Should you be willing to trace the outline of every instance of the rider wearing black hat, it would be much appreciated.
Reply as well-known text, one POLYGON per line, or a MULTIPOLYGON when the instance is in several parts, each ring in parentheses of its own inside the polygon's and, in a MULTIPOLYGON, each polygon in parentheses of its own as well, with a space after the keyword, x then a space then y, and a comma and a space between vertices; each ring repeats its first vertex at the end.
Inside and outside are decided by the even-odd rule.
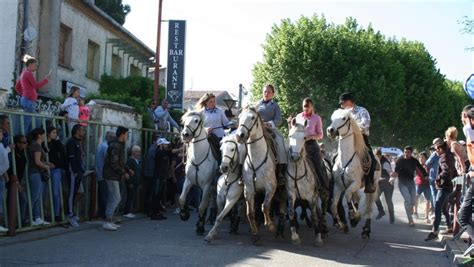
POLYGON ((374 193, 376 189, 374 183, 374 175, 376 164, 376 160, 369 142, 369 135, 370 123, 371 121, 369 112, 364 108, 355 104, 353 93, 347 92, 340 95, 339 100, 339 105, 344 109, 349 109, 357 122, 362 132, 365 144, 367 147, 371 160, 371 166, 368 174, 364 177, 365 183, 365 193, 374 193))

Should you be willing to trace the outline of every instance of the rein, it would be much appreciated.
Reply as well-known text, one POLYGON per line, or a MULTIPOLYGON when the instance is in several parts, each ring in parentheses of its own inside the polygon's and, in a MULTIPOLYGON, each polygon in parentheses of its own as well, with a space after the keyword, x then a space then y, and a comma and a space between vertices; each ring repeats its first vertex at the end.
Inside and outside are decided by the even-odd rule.
MULTIPOLYGON (((194 144, 207 139, 207 134, 204 138, 196 140, 194 140, 196 137, 197 136, 197 137, 201 135, 203 129, 202 125, 202 121, 201 119, 198 125, 194 130, 192 129, 187 125, 184 127, 189 130, 193 136, 193 141, 190 143, 194 144), (199 128, 199 133, 200 134, 196 135, 196 133, 199 128)), ((191 160, 191 164, 196 168, 195 177, 195 183, 200 187, 198 179, 199 166, 203 164, 209 157, 211 146, 210 148, 210 144, 208 147, 208 150, 205 157, 198 163, 197 164, 193 162, 192 158, 191 160)))
POLYGON ((341 176, 342 182, 345 188, 347 189, 347 186, 344 181, 344 174, 346 169, 353 160, 356 154, 356 153, 355 151, 350 159, 345 165, 342 170, 342 172, 341 176))
POLYGON ((307 168, 306 161, 304 161, 304 156, 299 160, 294 162, 295 166, 295 176, 292 176, 289 172, 287 168, 286 173, 294 182, 294 185, 296 189, 298 196, 299 199, 301 199, 301 195, 299 190, 297 182, 307 176, 307 168), (298 177, 298 170, 297 166, 298 162, 302 159, 303 159, 304 167, 304 173, 302 176, 298 177))

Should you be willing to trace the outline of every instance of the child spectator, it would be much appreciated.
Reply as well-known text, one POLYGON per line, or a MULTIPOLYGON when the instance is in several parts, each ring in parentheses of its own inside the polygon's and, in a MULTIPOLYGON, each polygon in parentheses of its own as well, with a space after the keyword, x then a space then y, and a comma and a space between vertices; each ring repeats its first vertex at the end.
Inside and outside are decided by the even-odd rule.
POLYGON ((67 215, 69 223, 74 227, 78 227, 79 226, 78 222, 79 218, 74 215, 74 208, 76 200, 76 194, 78 193, 81 182, 84 172, 84 168, 82 158, 82 147, 81 142, 84 135, 84 131, 82 125, 76 124, 72 129, 72 137, 67 140, 66 147, 66 157, 68 162, 66 176, 68 177, 69 185, 67 207, 67 215))
MULTIPOLYGON (((26 149, 28 144, 27 139, 24 135, 19 134, 13 137, 15 146, 14 151, 15 149, 15 166, 16 174, 18 181, 18 190, 20 213, 20 218, 23 225, 27 224, 29 221, 26 214, 27 198, 25 186, 23 180, 25 172, 27 161, 26 149)), ((13 170, 13 162, 10 163, 9 175, 10 177, 15 174, 13 170)))
POLYGON ((89 121, 90 117, 90 109, 86 104, 85 106, 85 101, 82 97, 79 101, 79 119, 83 122, 79 123, 83 126, 87 126, 87 122, 84 122, 85 121, 89 121))
POLYGON ((133 171, 133 173, 127 181, 126 179, 127 194, 126 203, 125 201, 124 217, 132 219, 136 216, 131 212, 132 210, 133 204, 136 197, 137 190, 141 180, 141 163, 140 159, 141 153, 141 148, 138 146, 132 146, 131 157, 127 161, 126 165, 129 169, 133 171))
POLYGON ((73 126, 78 123, 79 115, 79 104, 77 99, 78 99, 80 95, 80 91, 79 87, 73 86, 72 86, 68 95, 64 102, 60 107, 60 109, 67 112, 68 119, 68 130, 72 130, 73 126))

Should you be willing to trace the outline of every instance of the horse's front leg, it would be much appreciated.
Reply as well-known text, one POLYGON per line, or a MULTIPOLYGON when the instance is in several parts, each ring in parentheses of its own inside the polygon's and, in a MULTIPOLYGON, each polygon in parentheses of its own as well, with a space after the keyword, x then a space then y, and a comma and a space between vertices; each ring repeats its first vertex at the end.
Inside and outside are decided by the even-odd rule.
POLYGON ((361 216, 358 210, 358 203, 354 201, 353 200, 353 193, 357 192, 361 185, 360 181, 353 181, 350 186, 346 189, 345 194, 346 199, 347 201, 349 212, 350 223, 352 227, 356 227, 358 223, 361 219, 361 216))
POLYGON ((262 211, 264 215, 265 227, 266 225, 267 230, 273 233, 275 232, 275 226, 272 220, 271 221, 270 212, 271 202, 276 191, 276 179, 273 181, 267 181, 267 183, 265 186, 265 196, 264 201, 262 205, 262 211))
POLYGON ((230 188, 228 193, 225 199, 219 198, 218 199, 218 203, 221 202, 225 201, 225 205, 223 209, 222 209, 217 217, 214 225, 207 235, 204 240, 208 242, 209 242, 214 239, 217 233, 217 230, 224 218, 232 208, 233 208, 235 204, 239 199, 242 192, 241 187, 237 184, 234 185, 234 186, 230 188))
POLYGON ((206 211, 209 203, 210 197, 211 184, 209 183, 202 188, 203 193, 201 202, 199 206, 199 216, 198 221, 196 225, 196 232, 199 236, 200 235, 204 234, 205 230, 205 221, 206 211))
POLYGON ((289 191, 295 191, 293 190, 288 190, 288 214, 290 223, 290 227, 292 243, 295 244, 300 244, 301 242, 300 238, 297 232, 297 228, 296 223, 297 218, 295 216, 295 207, 296 197, 294 193, 289 191))
MULTIPOLYGON (((258 234, 258 231, 255 220, 255 192, 250 192, 247 185, 245 187, 244 194, 246 202, 247 210, 247 217, 250 225, 252 237, 252 243, 255 244, 259 241, 260 238, 258 234)), ((252 188, 253 190, 253 184, 252 186, 251 184, 252 188)))
POLYGON ((362 235, 362 239, 366 239, 370 238, 371 228, 371 222, 372 208, 378 195, 377 194, 377 189, 375 193, 368 193, 366 194, 365 205, 364 217, 366 218, 366 221, 363 228, 362 235))
POLYGON ((333 198, 331 207, 331 211, 334 219, 334 225, 338 227, 338 228, 342 230, 345 229, 345 223, 340 219, 342 219, 339 215, 338 208, 340 204, 341 196, 342 192, 341 188, 337 185, 334 185, 333 192, 333 198))
POLYGON ((179 213, 181 220, 186 221, 188 220, 190 216, 189 211, 186 204, 186 199, 187 195, 192 187, 192 185, 188 178, 186 176, 186 179, 185 179, 182 192, 179 198, 179 201, 180 213, 179 213))
POLYGON ((310 200, 311 212, 311 217, 314 230, 315 234, 315 239, 314 244, 317 246, 322 246, 322 233, 321 235, 322 216, 325 216, 324 211, 323 213, 318 205, 318 196, 316 195, 310 200))

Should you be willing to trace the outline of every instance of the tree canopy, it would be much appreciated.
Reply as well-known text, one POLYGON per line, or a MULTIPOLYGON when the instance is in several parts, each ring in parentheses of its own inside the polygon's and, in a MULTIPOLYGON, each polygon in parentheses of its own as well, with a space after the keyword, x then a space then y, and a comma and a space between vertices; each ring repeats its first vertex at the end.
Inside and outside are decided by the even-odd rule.
POLYGON ((345 24, 337 25, 328 22, 324 16, 315 15, 311 17, 302 17, 294 22, 288 19, 282 20, 279 25, 274 25, 263 46, 264 50, 263 61, 255 63, 253 71, 254 81, 251 91, 253 96, 260 96, 264 84, 270 83, 275 85, 277 90, 276 97, 281 107, 283 116, 294 115, 301 111, 301 102, 306 97, 312 97, 316 110, 321 115, 325 128, 330 122, 330 116, 338 106, 338 95, 349 90, 355 94, 356 103, 368 109, 371 115, 371 143, 380 146, 397 146, 412 145, 419 148, 423 148, 430 144, 434 137, 442 137, 446 128, 453 125, 460 128, 460 112, 468 100, 464 93, 461 82, 448 81, 436 66, 436 61, 430 54, 422 43, 403 39, 388 38, 370 25, 366 28, 359 26, 355 18, 347 18, 345 24))
POLYGON ((121 25, 125 24, 125 20, 127 15, 131 10, 130 6, 128 5, 124 5, 122 4, 122 0, 95 0, 95 4, 101 9, 105 12, 121 25))

